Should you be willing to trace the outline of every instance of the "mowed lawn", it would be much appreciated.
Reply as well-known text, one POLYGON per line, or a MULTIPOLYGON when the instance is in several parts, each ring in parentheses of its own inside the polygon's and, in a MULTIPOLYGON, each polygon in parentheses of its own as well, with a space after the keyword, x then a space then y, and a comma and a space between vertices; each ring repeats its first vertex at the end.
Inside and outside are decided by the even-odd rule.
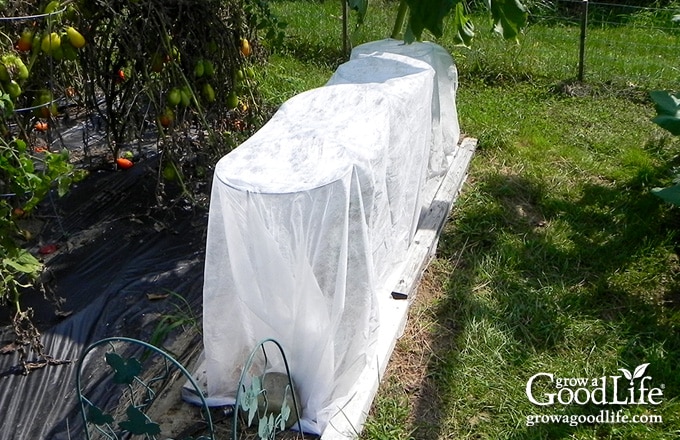
MULTIPOLYGON (((680 437, 680 333, 680 296, 678 246, 680 212, 651 194, 651 188, 672 184, 678 165, 679 141, 651 122, 655 109, 648 96, 651 89, 675 89, 680 83, 676 68, 679 39, 675 34, 628 24, 597 29, 590 34, 585 83, 576 82, 579 32, 577 24, 534 21, 516 45, 491 36, 484 16, 476 16, 478 35, 471 48, 454 47, 449 34, 435 41, 450 50, 456 60, 461 81, 457 99, 462 131, 480 141, 466 184, 440 240, 436 258, 429 267, 410 313, 408 328, 399 342, 362 434, 363 439, 667 439, 680 437), (535 403, 527 396, 527 382, 537 374, 537 380, 529 387, 535 403)), ((267 102, 276 106, 298 92, 323 85, 343 58, 340 2, 272 1, 272 10, 289 24, 285 46, 274 49, 257 75, 267 102)), ((389 37, 397 2, 372 1, 365 24, 353 33, 354 44, 389 37)))

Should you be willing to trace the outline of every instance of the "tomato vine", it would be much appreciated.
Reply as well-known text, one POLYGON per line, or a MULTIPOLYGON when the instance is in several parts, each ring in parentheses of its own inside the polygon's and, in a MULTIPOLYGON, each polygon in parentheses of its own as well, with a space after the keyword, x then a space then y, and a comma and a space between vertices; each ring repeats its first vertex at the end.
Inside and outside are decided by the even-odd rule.
POLYGON ((12 307, 15 312, 13 320, 18 346, 28 345, 43 358, 49 358, 43 351, 38 332, 31 322, 31 310, 22 308, 21 295, 38 280, 43 266, 40 259, 27 250, 30 234, 21 224, 49 194, 64 195, 72 184, 87 173, 71 163, 68 151, 58 145, 67 108, 77 107, 79 115, 96 115, 101 120, 108 150, 106 161, 112 169, 132 167, 135 156, 132 147, 155 136, 155 147, 162 157, 159 179, 177 182, 188 198, 192 193, 187 182, 207 179, 208 167, 237 144, 265 117, 255 87, 254 60, 261 58, 265 50, 258 36, 259 31, 272 45, 281 41, 284 27, 269 10, 267 2, 258 0, 18 0, 8 2, 0 0, 0 305, 12 307))

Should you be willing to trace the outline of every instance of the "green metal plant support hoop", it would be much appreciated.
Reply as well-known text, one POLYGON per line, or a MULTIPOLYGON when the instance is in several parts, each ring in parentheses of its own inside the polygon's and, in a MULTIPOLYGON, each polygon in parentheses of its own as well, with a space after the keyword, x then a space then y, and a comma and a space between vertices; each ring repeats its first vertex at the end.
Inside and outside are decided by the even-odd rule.
POLYGON ((105 438, 111 440, 118 440, 132 435, 141 436, 146 439, 156 439, 160 432, 160 426, 149 418, 146 412, 158 396, 158 390, 153 386, 170 379, 173 367, 186 378, 199 396, 209 435, 199 437, 193 440, 213 440, 215 436, 211 414, 203 393, 193 377, 184 366, 166 352, 146 342, 126 337, 110 337, 95 342, 85 349, 77 364, 76 384, 86 440, 92 439, 89 427, 93 426, 95 431, 105 438), (127 388, 129 403, 125 411, 126 419, 115 424, 113 415, 102 410, 83 394, 82 376, 84 361, 88 354, 96 348, 108 344, 112 350, 106 352, 105 357, 106 362, 113 370, 112 383, 127 388), (160 374, 149 379, 145 379, 140 376, 143 370, 142 362, 133 357, 125 358, 117 353, 114 343, 127 343, 141 346, 147 350, 141 357, 142 361, 154 353, 160 356, 163 361, 163 370, 160 374))
POLYGON ((305 438, 301 427, 299 406, 290 373, 288 362, 284 351, 280 343, 273 339, 267 338, 258 343, 250 354, 241 373, 236 398, 233 421, 233 440, 238 440, 238 422, 240 409, 248 413, 248 423, 249 427, 256 414, 258 418, 258 435, 261 440, 275 440, 276 433, 288 427, 287 423, 292 409, 288 406, 286 397, 291 396, 293 404, 298 431, 305 438), (266 380, 266 374, 277 374, 266 372, 268 361, 265 344, 272 343, 278 348, 285 366, 287 383, 282 400, 281 410, 277 414, 268 411, 266 380), (252 377, 247 388, 246 383, 248 373, 260 348, 264 356, 265 362, 262 376, 252 377))

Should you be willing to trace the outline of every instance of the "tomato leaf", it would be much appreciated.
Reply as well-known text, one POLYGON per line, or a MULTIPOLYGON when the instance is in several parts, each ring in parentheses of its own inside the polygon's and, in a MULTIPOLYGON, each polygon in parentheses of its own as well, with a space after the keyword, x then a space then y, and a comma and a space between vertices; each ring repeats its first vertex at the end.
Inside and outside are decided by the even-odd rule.
POLYGON ((522 28, 526 26, 528 17, 527 8, 518 0, 487 0, 491 12, 494 25, 494 31, 498 33, 508 40, 517 38, 522 28))
POLYGON ((677 95, 673 95, 665 91, 650 91, 650 97, 654 103, 657 114, 657 116, 651 120, 664 129, 675 135, 680 135, 680 99, 677 95))
MULTIPOLYGON (((421 39, 422 32, 426 29, 430 31, 437 39, 443 35, 443 23, 444 19, 453 8, 456 3, 459 3, 463 0, 406 0, 410 11, 408 26, 413 37, 417 40, 421 39)), ((405 42, 413 42, 408 40, 405 35, 405 42)))
POLYGON ((652 188, 651 192, 665 201, 674 205, 680 206, 680 185, 675 185, 665 188, 652 188))
POLYGON ((59 197, 63 197, 68 191, 69 190, 72 183, 72 178, 68 176, 63 176, 57 180, 57 189, 58 195, 59 197))
POLYGON ((15 109, 14 104, 12 100, 10 95, 3 92, 0 96, 0 116, 7 118, 11 117, 13 114, 15 109))
POLYGON ((31 254, 24 250, 19 250, 18 255, 14 258, 4 258, 2 261, 4 265, 13 269, 16 271, 29 275, 35 275, 41 270, 42 264, 31 254))
POLYGON ((18 151, 21 153, 23 153, 26 151, 27 147, 27 145, 25 141, 21 139, 14 139, 13 142, 13 144, 17 150, 18 151))
POLYGON ((459 45, 469 47, 474 35, 474 26, 471 20, 466 16, 463 3, 457 3, 454 15, 454 26, 456 33, 454 36, 454 42, 459 45))

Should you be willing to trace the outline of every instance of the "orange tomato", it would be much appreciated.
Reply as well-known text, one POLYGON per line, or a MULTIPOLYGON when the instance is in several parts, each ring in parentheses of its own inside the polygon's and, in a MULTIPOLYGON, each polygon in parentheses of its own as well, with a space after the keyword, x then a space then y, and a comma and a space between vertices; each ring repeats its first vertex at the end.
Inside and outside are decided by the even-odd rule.
POLYGON ((132 161, 128 159, 124 158, 119 158, 115 160, 117 164, 121 169, 128 169, 132 167, 134 165, 132 161))
POLYGON ((125 81, 126 80, 126 76, 124 71, 123 69, 119 69, 114 75, 114 82, 117 84, 119 84, 125 81))
POLYGON ((242 38, 240 42, 241 42, 241 53, 246 57, 247 57, 251 54, 252 50, 250 45, 247 39, 243 38, 242 38))
POLYGON ((46 132, 47 131, 49 127, 47 122, 43 121, 37 121, 34 126, 35 130, 42 132, 46 132))

